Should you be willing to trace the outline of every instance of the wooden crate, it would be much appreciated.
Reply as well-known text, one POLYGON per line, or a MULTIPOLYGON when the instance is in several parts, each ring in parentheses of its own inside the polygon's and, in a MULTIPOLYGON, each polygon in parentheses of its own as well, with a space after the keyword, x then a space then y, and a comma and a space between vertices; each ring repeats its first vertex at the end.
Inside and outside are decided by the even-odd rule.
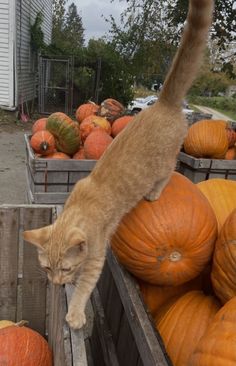
POLYGON ((178 156, 178 172, 179 172, 189 178, 192 182, 197 183, 206 180, 214 178, 221 178, 233 180, 236 180, 236 160, 207 159, 201 158, 196 158, 181 151, 178 156))
POLYGON ((14 321, 18 321, 23 319, 29 321, 29 327, 35 330, 45 337, 53 350, 54 358, 54 366, 87 366, 85 347, 82 330, 77 333, 77 345, 75 356, 71 353, 72 334, 64 320, 66 312, 66 294, 64 288, 47 284, 46 276, 40 268, 38 262, 37 253, 34 247, 24 242, 21 235, 23 230, 37 228, 51 223, 54 219, 56 215, 56 209, 48 206, 30 206, 25 205, 17 206, 11 205, 7 206, 0 206, 0 266, 1 270, 0 289, 0 319, 6 319, 14 321), (73 359, 79 352, 80 358, 74 364, 73 359))
POLYGON ((30 145, 29 141, 30 135, 25 133, 26 157, 26 165, 27 191, 29 203, 44 204, 64 204, 75 183, 79 180, 89 175, 96 163, 96 160, 75 160, 71 159, 67 160, 61 160, 41 158, 36 157, 30 145))
POLYGON ((212 114, 200 112, 194 112, 190 114, 185 115, 188 122, 189 126, 196 122, 205 119, 203 120, 207 119, 211 119, 212 118, 212 114))
POLYGON ((154 327, 144 306, 135 280, 120 266, 110 250, 108 252, 106 264, 97 286, 91 297, 94 319, 90 332, 85 336, 84 329, 77 331, 70 330, 65 321, 67 306, 73 290, 72 286, 61 287, 48 284, 45 274, 40 269, 35 248, 22 240, 22 231, 39 227, 50 224, 56 217, 60 209, 54 206, 40 205, 33 205, 7 206, 0 206, 0 264, 1 268, 0 291, 0 319, 6 319, 17 321, 24 319, 29 321, 29 326, 37 331, 47 338, 53 350, 55 366, 172 366, 165 350, 160 337, 154 327))
POLYGON ((161 338, 157 332, 141 298, 137 283, 133 277, 118 263, 110 248, 107 254, 107 260, 100 279, 97 286, 92 295, 92 301, 95 317, 93 332, 92 336, 89 340, 91 349, 95 352, 95 358, 98 354, 98 349, 103 355, 104 363, 100 363, 93 365, 116 366, 171 366, 172 364, 166 352, 161 338))

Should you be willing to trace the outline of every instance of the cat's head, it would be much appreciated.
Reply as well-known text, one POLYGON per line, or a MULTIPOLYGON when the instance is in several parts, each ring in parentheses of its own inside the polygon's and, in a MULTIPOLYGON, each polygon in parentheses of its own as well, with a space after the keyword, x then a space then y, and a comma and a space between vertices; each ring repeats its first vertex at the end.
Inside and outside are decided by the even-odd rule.
POLYGON ((38 229, 23 232, 24 240, 35 245, 38 250, 38 255, 40 264, 47 273, 49 280, 56 284, 72 283, 78 275, 85 260, 87 255, 87 250, 86 237, 82 230, 76 227, 69 227, 65 230, 64 226, 62 227, 59 223, 55 224, 38 229))

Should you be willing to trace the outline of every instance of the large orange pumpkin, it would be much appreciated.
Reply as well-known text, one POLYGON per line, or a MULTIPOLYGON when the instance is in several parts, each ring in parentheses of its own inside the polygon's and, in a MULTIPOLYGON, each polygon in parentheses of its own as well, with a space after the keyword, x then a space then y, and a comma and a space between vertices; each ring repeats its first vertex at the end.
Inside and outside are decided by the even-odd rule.
POLYGON ((38 333, 27 327, 20 327, 16 325, 12 325, 0 329, 0 365, 15 366, 52 366, 52 353, 45 339, 38 333))
POLYGON ((102 102, 98 111, 98 115, 106 118, 111 122, 122 116, 125 110, 124 106, 121 103, 114 99, 110 98, 108 98, 102 102))
POLYGON ((211 179, 197 183, 198 187, 208 200, 216 216, 218 224, 218 231, 220 232, 221 228, 229 214, 236 208, 236 181, 223 179, 219 178, 214 178, 216 179, 211 179))
POLYGON ((192 356, 186 366, 232 366, 236 365, 236 296, 230 300, 217 312, 215 316, 211 321, 208 328, 203 336, 200 340, 195 349, 192 356))
POLYGON ((191 291, 180 297, 177 301, 173 300, 168 304, 163 307, 157 315, 155 320, 156 326, 164 342, 166 350, 175 366, 181 366, 188 365, 188 362, 197 344, 208 328, 213 318, 219 309, 220 307, 217 301, 214 297, 205 295, 200 291, 191 291))
POLYGON ((133 116, 127 116, 129 115, 121 117, 117 119, 116 119, 112 125, 111 135, 114 137, 116 137, 127 125, 133 118, 133 116))
POLYGON ((45 130, 40 130, 33 134, 30 139, 30 144, 34 151, 39 154, 43 155, 47 155, 51 153, 55 150, 55 141, 54 137, 49 131, 45 130))
POLYGON ((175 172, 158 200, 151 202, 143 200, 123 218, 118 228, 111 241, 113 250, 120 261, 127 269, 140 279, 154 284, 171 286, 179 285, 192 279, 200 273, 211 258, 216 237, 217 231, 217 224, 215 216, 210 205, 207 200, 197 187, 188 179, 182 175, 175 172))
POLYGON ((108 147, 112 142, 113 141, 112 137, 108 135, 105 131, 100 130, 96 130, 92 132, 91 132, 87 138, 86 139, 84 145, 84 150, 85 158, 87 159, 91 159, 98 160, 103 154, 108 147))
POLYGON ((172 299, 177 299, 186 293, 192 290, 201 290, 202 283, 198 276, 196 278, 183 284, 176 286, 164 286, 154 285, 143 281, 138 279, 138 282, 143 299, 149 311, 154 318, 162 306, 167 303, 172 299))
POLYGON ((109 122, 105 118, 94 115, 91 115, 84 119, 80 125, 80 132, 81 140, 84 142, 90 133, 95 130, 98 129, 104 130, 106 132, 110 135, 111 133, 111 126, 109 122))
POLYGON ((38 131, 45 130, 46 128, 46 126, 47 118, 41 118, 37 120, 36 120, 33 125, 32 128, 32 132, 33 134, 38 131))
POLYGON ((229 144, 226 129, 227 125, 225 121, 217 120, 201 120, 191 125, 189 129, 188 128, 188 133, 184 141, 184 151, 189 154, 195 157, 210 158, 214 158, 219 159, 224 158, 225 154, 228 149, 229 144))
POLYGON ((211 276, 214 291, 223 304, 225 303, 233 297, 236 296, 236 208, 228 217, 225 222, 222 228, 219 236, 217 240, 214 252, 212 269, 211 276))
POLYGON ((81 105, 77 108, 75 116, 76 116, 76 120, 80 123, 87 117, 94 114, 95 115, 99 108, 100 107, 96 104, 92 102, 89 102, 81 105))
POLYGON ((54 135, 56 143, 56 149, 61 152, 63 152, 69 155, 73 155, 79 149, 80 145, 80 138, 79 127, 78 123, 73 121, 70 117, 65 114, 61 112, 55 112, 49 116, 47 120, 46 129, 54 135))

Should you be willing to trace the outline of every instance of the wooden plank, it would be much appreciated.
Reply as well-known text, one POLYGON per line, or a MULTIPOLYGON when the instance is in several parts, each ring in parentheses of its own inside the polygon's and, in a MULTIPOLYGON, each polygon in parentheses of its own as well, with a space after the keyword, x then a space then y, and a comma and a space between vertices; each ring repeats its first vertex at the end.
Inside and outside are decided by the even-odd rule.
POLYGON ((119 363, 117 357, 116 352, 111 333, 108 327, 106 320, 99 293, 97 288, 95 288, 93 292, 91 297, 91 301, 93 306, 94 314, 94 320, 96 323, 97 328, 100 341, 103 352, 103 356, 104 360, 106 366, 119 366, 119 363))
POLYGON ((183 152, 179 152, 178 159, 183 163, 194 169, 200 169, 221 170, 229 170, 236 171, 236 160, 213 159, 197 158, 196 158, 183 152))
POLYGON ((72 366, 71 344, 70 341, 70 332, 68 327, 65 321, 66 309, 66 298, 65 291, 63 287, 50 284, 50 294, 49 311, 48 334, 48 340, 51 347, 53 351, 54 357, 54 366, 72 366))
MULTIPOLYGON (((34 246, 24 241, 23 256, 23 269, 22 292, 22 317, 29 321, 29 326, 42 334, 45 334, 45 326, 46 318, 45 320, 46 308, 46 285, 47 279, 45 274, 40 267, 38 260, 37 251, 34 246)), ((33 206, 21 209, 21 215, 23 215, 23 230, 27 230, 42 227, 50 224, 52 220, 52 208, 46 207, 36 207, 33 206)))
POLYGON ((69 196, 69 192, 65 193, 61 192, 62 193, 58 192, 40 193, 35 193, 29 192, 30 201, 39 205, 42 204, 52 205, 55 204, 64 204, 66 200, 69 196), (30 198, 34 197, 33 198, 33 199, 30 198))
POLYGON ((129 323, 126 315, 123 311, 123 315, 120 321, 120 325, 119 334, 117 341, 117 354, 119 361, 120 365, 130 365, 134 366, 137 364, 139 357, 139 352, 133 335, 131 331, 129 323), (126 351, 129 350, 128 352, 126 351))
POLYGON ((1 270, 0 281, 0 319, 6 319, 16 321, 16 317, 17 311, 16 307, 17 305, 17 290, 18 268, 18 243, 19 221, 19 209, 15 207, 9 208, 0 205, 0 266, 1 270))
MULTIPOLYGON (((87 360, 85 344, 84 339, 84 334, 83 329, 77 330, 70 329, 71 341, 72 356, 72 360, 73 366, 86 366, 88 365, 87 360)), ((66 290, 67 302, 69 304, 72 294, 74 287, 71 285, 67 285, 65 286, 66 290)))
POLYGON ((121 298, 126 314, 128 321, 144 365, 153 366, 159 365, 160 366, 168 366, 172 365, 170 360, 166 352, 161 338, 151 322, 143 306, 138 292, 135 286, 135 282, 128 272, 123 269, 118 263, 110 248, 107 254, 107 260, 121 298))
POLYGON ((101 277, 101 281, 99 291, 100 296, 104 309, 104 311, 109 328, 110 328, 114 344, 116 345, 117 343, 122 315, 124 314, 124 309, 115 283, 113 279, 107 263, 106 262, 105 268, 107 268, 108 275, 101 277), (105 294, 103 291, 103 288, 108 286, 108 290, 105 294), (115 313, 114 311, 115 308, 115 313))
POLYGON ((183 152, 180 152, 178 155, 178 160, 183 163, 189 166, 194 169, 202 168, 206 168, 209 169, 211 165, 211 159, 195 158, 194 157, 183 152))

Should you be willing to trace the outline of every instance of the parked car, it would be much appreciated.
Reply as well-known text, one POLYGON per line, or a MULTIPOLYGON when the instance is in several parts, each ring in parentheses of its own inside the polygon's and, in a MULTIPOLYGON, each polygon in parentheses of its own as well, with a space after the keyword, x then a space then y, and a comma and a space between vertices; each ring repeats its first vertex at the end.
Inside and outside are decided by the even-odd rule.
POLYGON ((139 112, 142 110, 147 108, 155 103, 158 99, 159 98, 155 95, 151 95, 144 98, 137 98, 130 102, 128 106, 128 110, 132 111, 134 114, 139 112))
MULTIPOLYGON (((128 110, 131 111, 132 114, 135 114, 141 111, 142 110, 147 108, 155 103, 158 99, 159 98, 155 95, 151 95, 144 98, 137 98, 130 102, 128 106, 128 110)), ((191 115, 193 112, 194 111, 190 109, 187 102, 184 99, 183 104, 183 112, 187 115, 191 115)))

